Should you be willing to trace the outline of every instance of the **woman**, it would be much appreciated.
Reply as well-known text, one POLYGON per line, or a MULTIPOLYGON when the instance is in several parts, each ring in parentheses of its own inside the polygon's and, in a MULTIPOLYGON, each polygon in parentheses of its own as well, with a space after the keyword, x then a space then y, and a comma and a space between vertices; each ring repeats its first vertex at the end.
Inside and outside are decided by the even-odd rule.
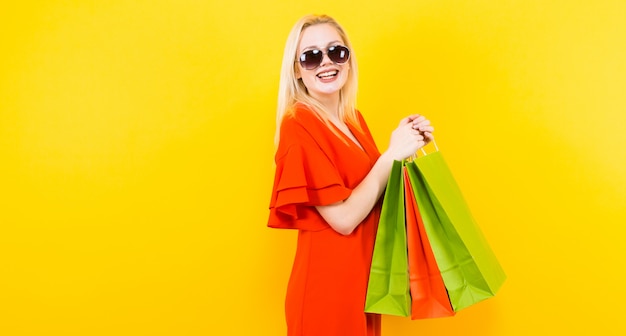
POLYGON ((340 25, 332 17, 311 15, 300 19, 293 28, 286 43, 281 72, 277 116, 277 132, 276 173, 270 205, 269 227, 299 229, 297 249, 286 297, 286 317, 289 335, 334 336, 353 336, 380 335, 380 315, 363 313, 369 272, 380 209, 379 199, 384 191, 393 161, 406 159, 433 139, 433 129, 428 120, 420 115, 406 116, 392 133, 388 149, 380 154, 361 114, 355 108, 357 85, 357 65, 348 38, 340 25))

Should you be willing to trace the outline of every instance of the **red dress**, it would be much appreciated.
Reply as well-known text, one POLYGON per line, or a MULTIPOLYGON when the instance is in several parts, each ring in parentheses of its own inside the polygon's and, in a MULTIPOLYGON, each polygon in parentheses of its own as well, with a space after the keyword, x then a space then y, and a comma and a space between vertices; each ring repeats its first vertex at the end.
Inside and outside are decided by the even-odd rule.
POLYGON ((332 204, 346 199, 372 168, 380 154, 362 116, 357 114, 363 133, 349 125, 350 129, 363 148, 362 149, 337 129, 337 135, 306 106, 298 103, 294 115, 282 121, 280 141, 276 154, 276 173, 270 205, 269 227, 295 229, 299 230, 297 249, 287 291, 285 308, 289 336, 380 336, 380 315, 364 313, 365 298, 373 249, 380 211, 380 202, 356 229, 348 236, 340 235, 326 223, 314 206, 332 204))

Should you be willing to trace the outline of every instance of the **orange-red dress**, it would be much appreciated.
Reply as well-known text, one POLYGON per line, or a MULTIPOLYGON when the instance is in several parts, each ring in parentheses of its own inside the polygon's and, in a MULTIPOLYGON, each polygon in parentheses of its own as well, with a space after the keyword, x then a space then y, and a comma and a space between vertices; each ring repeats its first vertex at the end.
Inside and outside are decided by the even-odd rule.
POLYGON ((293 116, 286 117, 281 126, 280 142, 275 156, 276 166, 275 180, 270 205, 269 227, 295 229, 299 230, 296 255, 287 291, 285 308, 289 336, 380 336, 380 315, 364 313, 365 298, 373 249, 380 211, 380 201, 365 220, 348 236, 341 235, 332 229, 316 210, 315 205, 327 205, 346 199, 368 173, 380 155, 364 119, 358 114, 362 132, 349 125, 351 130, 363 149, 339 131, 335 133, 306 106, 299 103, 293 116))

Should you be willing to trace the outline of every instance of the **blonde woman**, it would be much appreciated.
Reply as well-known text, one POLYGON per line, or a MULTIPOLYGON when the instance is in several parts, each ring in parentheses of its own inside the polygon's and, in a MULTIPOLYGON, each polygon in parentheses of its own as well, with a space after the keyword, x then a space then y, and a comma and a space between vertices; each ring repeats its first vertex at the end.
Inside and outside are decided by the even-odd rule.
POLYGON ((343 28, 331 17, 323 15, 311 15, 302 18, 295 24, 288 37, 282 62, 278 102, 276 139, 277 145, 275 178, 270 205, 269 227, 299 230, 297 249, 287 291, 285 308, 289 336, 372 336, 381 334, 380 315, 363 313, 370 266, 380 210, 380 201, 394 160, 404 160, 433 139, 433 128, 424 116, 410 115, 401 120, 398 127, 392 132, 389 147, 381 154, 378 150, 362 116, 355 106, 357 89, 357 63, 349 40, 343 28))

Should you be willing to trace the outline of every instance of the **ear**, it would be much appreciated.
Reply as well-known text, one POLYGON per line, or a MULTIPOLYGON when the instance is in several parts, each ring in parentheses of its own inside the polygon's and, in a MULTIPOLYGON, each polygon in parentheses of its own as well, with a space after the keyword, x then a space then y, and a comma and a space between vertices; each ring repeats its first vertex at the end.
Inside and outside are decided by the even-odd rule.
POLYGON ((294 70, 295 76, 296 79, 298 80, 302 78, 301 72, 299 67, 300 66, 296 65, 294 70))

